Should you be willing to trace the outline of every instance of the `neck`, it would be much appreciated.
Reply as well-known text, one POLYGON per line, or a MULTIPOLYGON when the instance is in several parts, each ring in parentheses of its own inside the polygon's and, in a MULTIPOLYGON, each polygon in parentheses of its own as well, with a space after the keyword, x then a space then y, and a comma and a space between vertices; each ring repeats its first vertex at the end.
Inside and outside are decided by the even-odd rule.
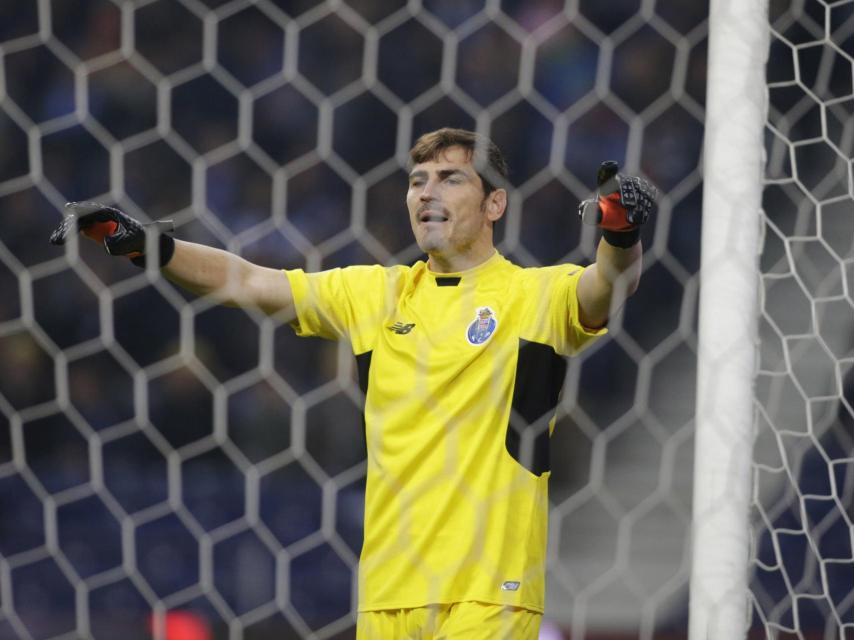
POLYGON ((429 254, 428 261, 428 268, 435 273, 456 273, 468 270, 478 266, 490 259, 495 253, 495 247, 491 245, 482 251, 472 252, 468 252, 464 254, 450 255, 429 254))

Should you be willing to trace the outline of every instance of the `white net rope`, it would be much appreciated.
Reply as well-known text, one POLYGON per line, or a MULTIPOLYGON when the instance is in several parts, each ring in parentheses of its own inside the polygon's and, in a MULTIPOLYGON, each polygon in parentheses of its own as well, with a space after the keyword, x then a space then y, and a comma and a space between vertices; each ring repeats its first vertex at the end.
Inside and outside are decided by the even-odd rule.
POLYGON ((851 287, 854 262, 854 65, 854 2, 838 2, 771 2, 772 45, 768 70, 769 114, 766 130, 767 171, 763 202, 762 298, 760 368, 756 384, 757 436, 754 457, 752 596, 754 626, 763 628, 768 638, 854 638, 854 456, 854 299, 851 287))
MULTIPOLYGON (((523 265, 591 261, 596 235, 576 222, 573 208, 589 191, 598 162, 610 157, 651 178, 664 193, 657 219, 643 232, 646 250, 643 286, 614 325, 609 339, 569 364, 561 418, 553 435, 547 619, 574 638, 681 636, 687 607, 696 295, 701 201, 700 153, 705 85, 706 3, 670 0, 564 1, 70 0, 17 0, 0 4, 0 468, 0 638, 146 638, 182 623, 214 638, 351 638, 365 468, 359 393, 348 346, 295 338, 291 330, 258 314, 217 307, 97 250, 73 242, 63 254, 46 243, 66 200, 113 201, 142 220, 175 218, 178 238, 224 247, 265 266, 314 270, 358 263, 408 263, 418 257, 403 207, 406 153, 417 134, 445 125, 476 129, 493 138, 509 156, 512 186, 509 213, 499 233, 501 251, 523 265)), ((851 405, 840 389, 850 351, 851 195, 851 2, 813 2, 775 12, 776 46, 798 51, 799 75, 773 77, 768 206, 764 359, 757 392, 764 422, 757 449, 757 533, 756 628, 825 629, 791 613, 804 599, 833 608, 835 624, 852 621, 851 597, 831 589, 851 582, 851 547, 831 552, 819 546, 852 525, 851 405), (804 484, 813 459, 825 461, 823 490, 804 484), (848 93, 837 93, 840 72, 823 52, 849 64, 848 93), (831 147, 847 170, 816 171, 831 147), (774 82, 792 93, 780 107, 774 82), (784 563, 805 556, 798 575, 784 563), (847 455, 821 447, 832 438, 847 455)))

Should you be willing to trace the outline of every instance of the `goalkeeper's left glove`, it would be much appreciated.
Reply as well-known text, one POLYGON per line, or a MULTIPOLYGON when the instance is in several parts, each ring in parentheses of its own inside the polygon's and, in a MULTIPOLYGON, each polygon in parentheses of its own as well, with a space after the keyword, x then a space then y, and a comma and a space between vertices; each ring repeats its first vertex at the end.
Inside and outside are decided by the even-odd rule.
POLYGON ((89 238, 103 245, 108 254, 127 256, 135 266, 145 267, 146 227, 154 226, 158 233, 159 263, 161 267, 168 263, 174 252, 175 240, 163 232, 173 230, 172 220, 160 221, 145 225, 116 208, 92 201, 66 203, 67 214, 60 225, 50 236, 50 243, 63 246, 70 235, 79 231, 89 238))
POLYGON ((640 240, 640 225, 644 224, 656 208, 657 189, 643 178, 628 176, 619 173, 619 164, 614 161, 606 161, 601 164, 597 174, 597 182, 598 190, 595 198, 583 201, 578 208, 578 214, 584 223, 596 225, 603 229, 603 237, 611 245, 622 248, 633 246, 640 240))

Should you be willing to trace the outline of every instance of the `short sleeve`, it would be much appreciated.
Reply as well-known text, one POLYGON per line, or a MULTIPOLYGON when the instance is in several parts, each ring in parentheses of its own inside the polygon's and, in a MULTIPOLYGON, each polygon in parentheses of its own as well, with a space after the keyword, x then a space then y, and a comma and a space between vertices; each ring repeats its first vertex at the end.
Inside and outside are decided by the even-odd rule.
POLYGON ((520 334, 523 339, 552 346, 556 352, 562 355, 574 355, 598 337, 607 333, 607 328, 589 329, 583 326, 580 321, 577 294, 578 281, 586 268, 571 264, 564 264, 550 267, 522 269, 521 274, 521 290, 524 301, 524 309, 520 334))
POLYGON ((345 339, 351 341, 355 354, 363 353, 373 348, 378 328, 394 304, 394 286, 396 269, 375 265, 340 268, 306 274, 302 269, 286 270, 293 294, 296 316, 291 324, 298 336, 315 336, 334 340, 345 339))

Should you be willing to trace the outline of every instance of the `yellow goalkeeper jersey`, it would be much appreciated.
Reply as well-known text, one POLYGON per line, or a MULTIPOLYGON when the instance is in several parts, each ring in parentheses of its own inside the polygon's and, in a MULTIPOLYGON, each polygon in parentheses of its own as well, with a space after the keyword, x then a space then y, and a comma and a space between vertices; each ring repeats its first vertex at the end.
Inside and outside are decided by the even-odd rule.
POLYGON ((357 359, 361 385, 366 394, 365 417, 368 467, 366 489, 364 542, 359 565, 359 611, 422 607, 429 604, 477 601, 543 611, 548 504, 549 440, 566 367, 563 356, 572 354, 606 330, 587 331, 579 322, 576 289, 583 267, 567 264, 542 268, 520 268, 497 253, 474 269, 452 274, 432 273, 423 261, 411 266, 357 266, 314 273, 286 270, 293 292, 297 316, 293 326, 299 335, 349 340, 357 359))

